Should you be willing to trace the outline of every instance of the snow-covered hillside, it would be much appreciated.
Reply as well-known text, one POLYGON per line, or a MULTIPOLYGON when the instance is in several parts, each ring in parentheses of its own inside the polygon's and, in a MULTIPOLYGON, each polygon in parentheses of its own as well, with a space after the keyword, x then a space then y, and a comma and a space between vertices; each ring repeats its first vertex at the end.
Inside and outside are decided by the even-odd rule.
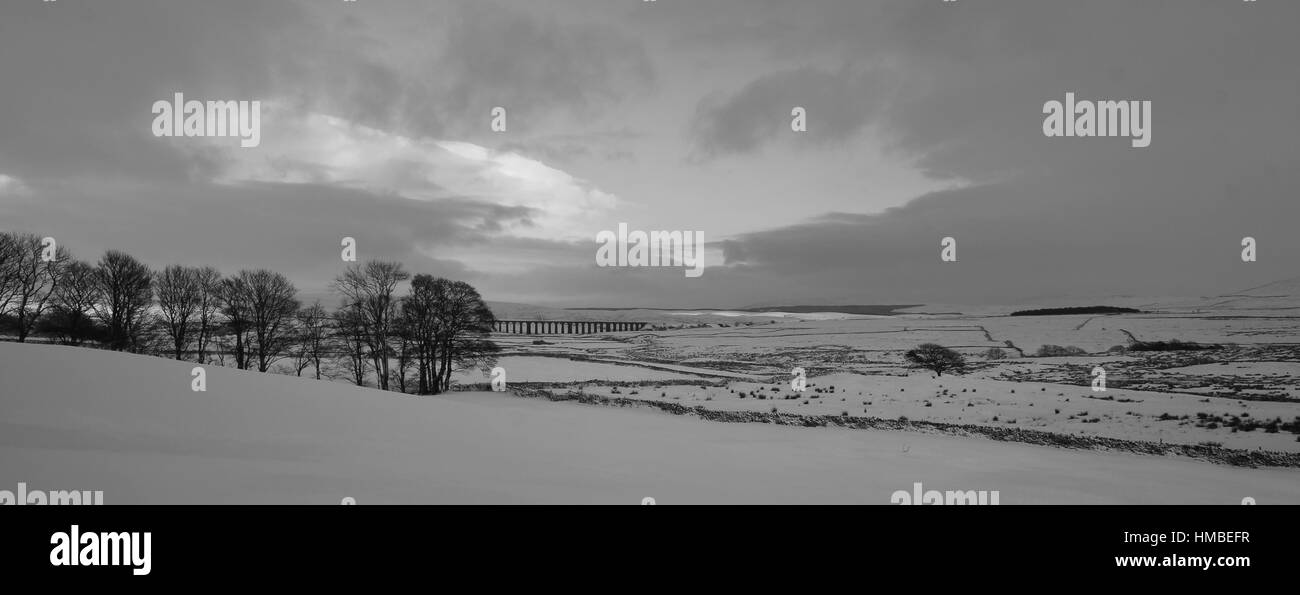
POLYGON ((889 503, 891 494, 921 482, 927 490, 998 490, 1001 503, 1238 503, 1247 496, 1262 504, 1300 502, 1300 470, 1243 469, 1179 459, 1077 451, 926 434, 716 423, 651 411, 548 402, 491 393, 459 393, 443 397, 412 397, 305 379, 209 367, 206 392, 191 391, 191 363, 78 348, 4 343, 0 345, 0 489, 13 491, 21 481, 30 490, 103 490, 105 503, 255 503, 336 504, 349 497, 360 503, 593 503, 638 504, 648 496, 660 503, 889 503))

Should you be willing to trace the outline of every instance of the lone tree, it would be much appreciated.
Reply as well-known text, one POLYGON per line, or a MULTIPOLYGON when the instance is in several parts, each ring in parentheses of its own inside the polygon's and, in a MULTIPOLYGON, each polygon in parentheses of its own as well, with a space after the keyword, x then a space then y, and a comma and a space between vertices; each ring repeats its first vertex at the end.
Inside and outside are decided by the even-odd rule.
POLYGON ((913 365, 931 370, 940 375, 946 371, 960 371, 964 369, 965 363, 963 356, 953 350, 934 343, 926 343, 906 352, 905 359, 913 365))

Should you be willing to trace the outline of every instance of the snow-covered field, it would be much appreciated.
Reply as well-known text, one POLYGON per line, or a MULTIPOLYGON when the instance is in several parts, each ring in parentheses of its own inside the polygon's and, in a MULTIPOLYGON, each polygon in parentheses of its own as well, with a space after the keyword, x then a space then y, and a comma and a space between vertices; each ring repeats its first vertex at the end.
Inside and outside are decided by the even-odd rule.
MULTIPOLYGON (((528 356, 504 356, 499 359, 498 365, 508 371, 507 382, 541 382, 548 383, 586 381, 604 381, 613 382, 687 380, 699 378, 696 376, 643 366, 620 365, 595 361, 575 361, 554 357, 528 356)), ((478 368, 453 374, 453 381, 465 384, 480 384, 490 382, 491 377, 478 368)))
POLYGON ((651 411, 550 402, 489 393, 459 393, 442 397, 412 397, 314 380, 209 367, 206 392, 191 392, 190 363, 85 349, 5 343, 0 344, 0 488, 103 490, 105 503, 265 503, 336 504, 348 496, 360 503, 639 503, 648 496, 660 503, 889 503, 891 493, 921 482, 927 490, 997 490, 1002 503, 1238 503, 1247 496, 1262 504, 1300 502, 1300 471, 1293 469, 1245 469, 1174 458, 1082 451, 916 433, 716 423, 651 411))
MULTIPOLYGON (((784 320, 769 324, 720 324, 708 327, 556 340, 553 353, 638 363, 688 366, 695 371, 729 371, 749 376, 729 379, 710 378, 693 385, 680 382, 635 386, 595 383, 557 387, 558 392, 577 390, 586 394, 666 402, 726 411, 751 411, 806 415, 844 415, 1037 430, 1067 435, 1295 453, 1300 449, 1300 321, 1278 311, 1265 315, 1242 317, 1233 313, 1024 316, 915 315, 831 320, 784 320), (931 373, 910 369, 901 358, 906 350, 930 341, 961 351, 973 365, 968 374, 935 379, 931 373), (1128 333, 1145 341, 1195 341, 1223 348, 1194 351, 1107 353, 1109 347, 1128 344, 1128 333), (1080 348, 1084 354, 1065 357, 1023 357, 1048 344, 1080 348), (813 386, 800 396, 789 389, 790 372, 797 367, 806 369, 813 386), (1107 374, 1108 390, 1095 393, 1090 386, 1097 367, 1107 374), (997 346, 1007 357, 989 360, 986 351, 997 346)), ((522 342, 516 348, 526 353, 530 346, 522 342)))
POLYGON ((1216 442, 1227 448, 1300 452, 1300 442, 1292 432, 1234 431, 1226 427, 1209 428, 1198 425, 1199 415, 1291 421, 1300 416, 1300 402, 1205 400, 1196 395, 1115 389, 1095 393, 1087 386, 1071 386, 1034 382, 1010 382, 970 376, 945 376, 936 380, 932 374, 920 373, 898 376, 837 373, 809 378, 808 390, 798 394, 785 382, 730 382, 723 386, 687 385, 655 385, 633 388, 593 384, 576 387, 587 394, 670 402, 727 411, 777 412, 804 415, 842 415, 1004 427, 1029 429, 1064 434, 1192 445, 1204 442, 1216 442))

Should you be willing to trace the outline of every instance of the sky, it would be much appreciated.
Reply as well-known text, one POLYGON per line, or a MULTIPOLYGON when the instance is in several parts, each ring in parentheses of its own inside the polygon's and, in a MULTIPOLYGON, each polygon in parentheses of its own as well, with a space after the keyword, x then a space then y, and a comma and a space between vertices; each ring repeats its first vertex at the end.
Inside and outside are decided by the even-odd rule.
POLYGON ((9 0, 0 5, 0 228, 51 236, 79 258, 94 262, 107 248, 127 251, 153 266, 211 264, 226 272, 264 267, 284 273, 307 295, 321 295, 342 268, 340 239, 356 238, 359 259, 399 260, 408 270, 469 281, 489 300, 576 307, 740 307, 787 304, 977 304, 1080 297, 1217 295, 1300 275, 1300 220, 1299 3, 1278 1, 848 0, 222 0, 9 0), (1045 137, 1043 105, 1070 93, 1080 99, 1151 101, 1151 145, 1134 149, 1127 138, 1045 137), (179 92, 189 99, 261 102, 260 145, 246 148, 231 138, 154 136, 152 105, 179 92), (676 267, 598 267, 596 235, 624 223, 631 229, 698 231, 705 238, 705 272, 694 279, 676 267), (944 237, 956 239, 956 262, 939 258, 944 237), (805 109, 806 131, 791 130, 792 108, 805 109), (1240 258, 1245 236, 1256 240, 1256 261, 1240 258), (505 107, 506 131, 492 130, 494 107, 505 107))

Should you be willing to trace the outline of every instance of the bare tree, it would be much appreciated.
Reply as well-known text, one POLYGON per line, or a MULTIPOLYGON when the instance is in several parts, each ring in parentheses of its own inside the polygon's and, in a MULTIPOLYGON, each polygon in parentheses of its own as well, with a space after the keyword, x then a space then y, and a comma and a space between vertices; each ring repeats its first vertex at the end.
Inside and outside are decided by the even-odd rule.
POLYGON ((6 258, 8 292, 2 303, 8 304, 9 313, 13 316, 19 342, 24 342, 52 302, 52 297, 61 279, 63 267, 70 258, 66 250, 61 247, 51 250, 44 245, 42 238, 30 233, 10 234, 12 246, 7 250, 13 253, 6 258))
POLYGON ((239 327, 236 338, 239 345, 237 359, 242 359, 241 368, 246 369, 251 364, 249 355, 256 357, 258 371, 267 372, 272 364, 283 357, 292 339, 292 319, 299 306, 296 296, 297 291, 289 280, 281 274, 262 269, 252 271, 244 270, 226 281, 229 288, 227 298, 232 326, 237 322, 239 327), (253 340, 251 346, 246 342, 250 335, 253 340))
POLYGON ((415 352, 414 357, 417 370, 417 394, 439 393, 440 383, 436 380, 434 372, 438 355, 439 335, 438 319, 435 314, 445 281, 426 274, 415 275, 411 283, 408 295, 402 300, 402 314, 405 330, 414 345, 415 352))
POLYGON ((335 337, 342 349, 348 375, 357 386, 364 386, 367 372, 367 349, 368 341, 366 328, 358 306, 344 304, 334 313, 335 325, 335 337))
POLYGON ((252 287, 254 291, 253 299, 254 328, 257 341, 257 351, 259 371, 266 372, 272 363, 283 356, 292 340, 291 327, 294 315, 299 309, 300 303, 296 298, 297 290, 287 278, 281 274, 265 270, 259 270, 254 273, 252 287))
POLYGON ((178 360, 183 359, 184 352, 191 339, 190 331, 191 327, 198 317, 201 303, 201 290, 199 276, 199 269, 173 265, 166 268, 158 275, 155 283, 159 310, 159 318, 171 342, 173 357, 178 360))
POLYGON ((247 272, 242 270, 239 275, 226 278, 221 281, 219 290, 221 314, 225 317, 225 325, 234 340, 234 345, 228 345, 228 341, 221 341, 220 352, 230 351, 234 358, 236 367, 242 370, 250 367, 252 317, 249 299, 251 292, 247 287, 247 272))
POLYGON ((197 270, 197 278, 199 293, 199 297, 196 340, 196 361, 200 363, 206 363, 207 350, 215 329, 217 315, 220 311, 222 277, 216 269, 211 267, 203 267, 197 270))
POLYGON ((406 326, 415 350, 414 359, 419 370, 418 391, 422 394, 436 394, 450 389, 450 379, 454 371, 474 367, 493 360, 497 347, 486 339, 492 329, 495 318, 477 291, 467 283, 418 274, 412 281, 410 291, 403 301, 403 314, 406 326))
POLYGON ((7 232, 0 234, 0 316, 4 315, 7 311, 15 293, 19 258, 20 254, 18 234, 7 232))
POLYGON ((486 340, 493 328, 495 317, 482 299, 478 291, 467 283, 460 281, 447 282, 446 294, 436 310, 441 341, 440 381, 442 390, 449 390, 452 372, 457 369, 465 369, 477 365, 480 358, 489 356, 495 349, 495 345, 486 340))
POLYGON ((74 260, 65 265, 60 283, 54 292, 49 329, 60 341, 70 345, 79 345, 91 337, 94 330, 94 307, 100 302, 102 294, 96 280, 94 267, 85 262, 74 260))
POLYGON ((395 351, 396 367, 390 372, 392 379, 396 384, 398 392, 408 393, 408 380, 411 369, 416 366, 418 349, 410 321, 404 316, 400 316, 396 319, 394 332, 396 347, 395 351))
POLYGON ((218 367, 226 367, 226 354, 232 351, 230 347, 228 338, 213 331, 214 333, 209 340, 211 345, 215 346, 213 359, 218 367))
POLYGON ((391 350, 389 342, 393 334, 398 303, 394 296, 398 284, 411 278, 398 262, 369 261, 362 265, 351 265, 333 282, 333 288, 343 296, 344 302, 360 316, 358 321, 362 326, 380 389, 389 390, 389 357, 391 350))
POLYGON ((141 346, 141 337, 147 312, 153 300, 152 283, 152 273, 148 267, 133 257, 122 252, 109 250, 96 267, 95 280, 101 299, 94 309, 97 315, 107 328, 107 342, 110 349, 138 351, 141 346))
POLYGON ((316 380, 322 378, 322 361, 329 337, 330 316, 318 301, 309 306, 301 309, 296 313, 296 337, 294 351, 295 367, 297 375, 301 376, 304 369, 310 366, 314 368, 316 380))
POLYGON ((476 334, 461 336, 454 340, 452 348, 449 353, 450 357, 450 371, 444 377, 444 390, 449 390, 451 373, 477 369, 486 374, 497 362, 497 356, 501 348, 495 343, 476 334))

